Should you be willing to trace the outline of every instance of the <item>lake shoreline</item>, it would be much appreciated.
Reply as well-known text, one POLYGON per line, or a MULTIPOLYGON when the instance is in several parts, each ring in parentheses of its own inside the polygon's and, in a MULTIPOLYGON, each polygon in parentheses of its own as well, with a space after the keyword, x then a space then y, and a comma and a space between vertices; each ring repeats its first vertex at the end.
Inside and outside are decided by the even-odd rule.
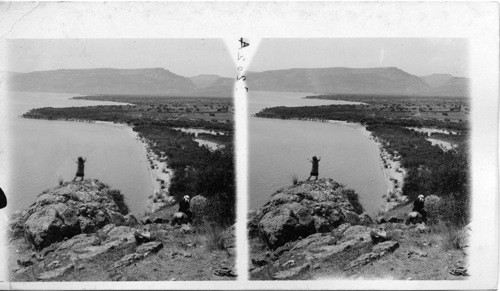
MULTIPOLYGON (((348 127, 357 130, 377 148, 380 168, 383 174, 387 189, 386 193, 382 195, 386 202, 380 206, 379 214, 387 212, 399 205, 403 204, 407 202, 407 197, 402 194, 402 189, 404 185, 404 179, 408 171, 402 167, 398 157, 391 156, 384 147, 381 141, 370 132, 365 125, 358 123, 336 120, 319 119, 309 118, 288 118, 285 120, 296 120, 312 122, 317 122, 335 124, 333 125, 348 127)), ((259 118, 268 118, 266 117, 256 117, 259 118)))
MULTIPOLYGON (((106 121, 91 121, 92 123, 109 125, 115 127, 117 127, 126 131, 130 137, 140 144, 142 149, 144 150, 143 155, 148 166, 148 171, 150 175, 153 192, 148 194, 146 204, 143 210, 145 214, 155 213, 165 207, 169 206, 174 203, 173 197, 169 195, 168 190, 172 176, 172 169, 169 168, 165 158, 158 155, 152 150, 150 144, 152 142, 143 137, 129 125, 124 123, 117 123, 106 121)), ((84 123, 88 121, 80 121, 84 123)))
POLYGON ((406 169, 402 168, 398 157, 392 156, 384 147, 381 141, 376 137, 361 124, 344 121, 332 120, 328 120, 327 122, 356 129, 360 131, 373 145, 377 147, 379 154, 379 162, 380 168, 383 173, 388 192, 381 197, 386 199, 385 205, 382 205, 380 211, 385 213, 397 206, 407 202, 407 197, 402 194, 402 189, 404 185, 404 179, 407 173, 406 169))

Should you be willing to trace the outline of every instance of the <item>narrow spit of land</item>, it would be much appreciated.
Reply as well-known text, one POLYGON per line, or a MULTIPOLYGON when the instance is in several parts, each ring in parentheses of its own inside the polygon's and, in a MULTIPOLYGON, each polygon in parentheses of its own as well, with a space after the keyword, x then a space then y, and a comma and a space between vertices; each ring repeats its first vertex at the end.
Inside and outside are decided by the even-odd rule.
POLYGON ((453 97, 384 96, 339 94, 305 97, 333 100, 343 100, 365 103, 360 105, 334 105, 291 107, 274 107, 261 110, 254 116, 265 118, 352 122, 365 126, 370 138, 380 145, 382 166, 393 182, 387 197, 387 208, 373 220, 359 211, 353 216, 350 203, 338 202, 339 198, 329 195, 350 195, 333 181, 303 182, 272 194, 269 202, 259 209, 251 210, 249 224, 249 236, 251 248, 251 278, 258 280, 283 280, 338 278, 361 278, 365 279, 384 278, 414 280, 446 280, 464 278, 467 274, 468 238, 470 234, 470 196, 468 147, 469 127, 468 116, 470 111, 468 99, 453 97), (404 224, 413 202, 419 194, 424 194, 428 220, 426 224, 404 224), (308 214, 297 207, 299 203, 312 206, 314 214, 308 214), (451 147, 438 146, 432 139, 452 143, 451 147), (298 236, 292 236, 289 231, 294 228, 306 231, 298 236), (325 196, 309 198, 325 190, 325 196), (401 173, 402 183, 392 174, 401 173), (280 222, 287 221, 283 227, 275 225, 280 222), (395 168, 395 173, 390 172, 388 168, 395 168), (314 205, 322 202, 327 206, 314 205), (336 209, 327 212, 328 207, 336 209))
POLYGON ((33 217, 33 211, 24 209, 16 212, 10 220, 12 234, 10 273, 14 281, 44 281, 155 280, 227 280, 235 277, 234 229, 235 213, 235 177, 233 143, 233 107, 231 98, 144 96, 88 96, 79 98, 129 103, 125 105, 98 106, 71 108, 37 108, 25 113, 23 117, 36 119, 120 123, 130 125, 135 133, 134 137, 146 144, 145 152, 151 171, 155 191, 149 198, 150 202, 143 217, 136 218, 129 214, 123 196, 116 190, 108 190, 107 186, 95 180, 64 183, 39 195, 34 205, 37 215, 50 223, 45 224, 49 229, 30 227, 29 223, 38 221, 33 217), (171 226, 172 215, 178 210, 177 203, 185 195, 192 197, 193 217, 192 225, 171 226), (200 137, 224 145, 215 150, 198 144, 195 140, 195 135, 175 128, 200 129, 222 133, 200 137), (71 194, 75 192, 93 198, 100 210, 64 210, 72 205, 86 200, 71 194), (53 236, 51 230, 54 225, 59 225, 69 232, 53 236), (123 207, 118 215, 112 203, 100 203, 102 196, 123 207), (85 258, 78 265, 74 258, 74 253, 81 255, 85 258), (77 201, 67 204, 58 202, 69 200, 77 201))
POLYGON ((463 157, 466 151, 470 131, 468 118, 470 110, 469 99, 457 97, 389 96, 336 94, 305 97, 314 99, 341 100, 365 103, 361 105, 335 105, 292 107, 279 107, 265 108, 254 116, 266 118, 311 120, 332 120, 358 123, 364 125, 371 134, 372 138, 380 144, 384 168, 392 167, 392 163, 401 163, 402 170, 406 172, 402 186, 396 182, 393 193, 388 193, 387 198, 392 203, 391 207, 395 206, 398 201, 405 203, 405 199, 400 199, 402 194, 412 201, 420 194, 434 194, 442 190, 449 194, 450 190, 439 186, 438 176, 433 174, 451 169, 452 162, 463 157), (452 143, 454 150, 449 150, 434 143, 428 139, 440 140, 452 143), (437 129, 451 133, 447 134, 441 132, 421 132, 410 127, 437 129))
MULTIPOLYGON (((177 200, 184 195, 193 196, 199 194, 202 187, 198 178, 201 174, 200 170, 209 168, 216 162, 225 165, 232 164, 232 153, 234 133, 233 118, 233 106, 231 98, 185 97, 114 95, 74 97, 79 99, 121 102, 129 105, 119 105, 61 108, 46 107, 33 109, 23 115, 25 118, 78 121, 101 121, 128 124, 138 134, 138 138, 147 144, 147 155, 153 175, 155 190, 151 198, 156 202, 168 202, 167 193, 177 200), (215 131, 225 133, 221 135, 205 134, 199 138, 209 140, 225 146, 219 150, 214 151, 206 147, 201 147, 194 139, 194 135, 175 128, 195 128, 215 131)), ((226 185, 222 192, 233 191, 229 176, 222 185, 226 185)))

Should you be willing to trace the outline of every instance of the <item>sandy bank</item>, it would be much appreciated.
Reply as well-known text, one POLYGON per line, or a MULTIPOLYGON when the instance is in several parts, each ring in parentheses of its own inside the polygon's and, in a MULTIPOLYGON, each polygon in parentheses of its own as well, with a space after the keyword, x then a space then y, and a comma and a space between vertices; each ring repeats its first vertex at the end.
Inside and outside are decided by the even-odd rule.
POLYGON ((365 129, 369 135, 369 139, 376 144, 379 149, 380 155, 379 154, 381 168, 383 171, 387 187, 387 192, 384 196, 387 202, 385 206, 381 211, 386 212, 398 205, 402 204, 407 202, 407 197, 402 195, 402 189, 404 185, 404 179, 407 173, 406 169, 401 166, 400 160, 400 156, 392 155, 384 149, 381 141, 376 137, 370 134, 370 132, 365 129))
POLYGON ((160 210, 165 207, 169 206, 174 203, 173 197, 168 194, 168 190, 170 183, 172 174, 172 170, 167 167, 166 156, 161 157, 152 150, 150 145, 150 141, 140 136, 139 133, 134 131, 133 128, 125 124, 119 123, 97 121, 94 123, 109 125, 119 128, 125 131, 135 140, 140 143, 142 148, 144 149, 143 156, 146 160, 151 178, 151 182, 153 187, 153 190, 147 198, 145 213, 153 213, 160 210))
POLYGON ((387 201, 380 211, 386 212, 396 206, 406 202, 407 198, 402 194, 402 190, 404 183, 404 179, 407 172, 401 165, 399 156, 394 156, 387 152, 384 148, 381 141, 377 137, 373 136, 371 132, 367 130, 365 126, 358 123, 351 123, 343 121, 331 120, 328 122, 331 123, 352 128, 357 129, 377 147, 379 152, 380 167, 384 174, 385 181, 387 186, 387 192, 383 197, 387 201))
POLYGON ((338 126, 344 126, 358 130, 378 148, 379 154, 380 166, 384 176, 387 187, 387 192, 382 196, 387 200, 380 210, 386 212, 396 206, 407 202, 407 197, 402 195, 402 190, 404 183, 404 179, 407 173, 407 171, 401 165, 399 156, 394 156, 388 153, 384 148, 381 141, 377 138, 373 136, 371 132, 367 130, 365 126, 361 124, 343 121, 333 120, 307 119, 300 119, 305 121, 324 122, 334 124, 338 126))
POLYGON ((379 153, 379 160, 380 167, 384 175, 385 182, 387 187, 387 191, 383 196, 386 200, 385 206, 384 204, 379 211, 386 212, 396 206, 406 202, 407 200, 406 196, 402 196, 402 190, 404 183, 404 179, 407 172, 401 165, 399 156, 393 156, 384 149, 381 141, 377 138, 373 136, 371 132, 367 130, 365 125, 351 122, 335 120, 315 119, 301 118, 296 120, 318 122, 328 123, 340 126, 348 127, 357 130, 370 141, 374 144, 372 145, 377 148, 379 153))
POLYGON ((153 189, 153 193, 148 198, 146 213, 153 213, 158 211, 175 203, 174 198, 169 195, 168 191, 173 173, 171 169, 169 169, 166 160, 168 158, 161 153, 161 156, 155 153, 152 149, 149 141, 145 138, 141 137, 136 132, 136 139, 144 144, 145 154, 149 167, 153 189))

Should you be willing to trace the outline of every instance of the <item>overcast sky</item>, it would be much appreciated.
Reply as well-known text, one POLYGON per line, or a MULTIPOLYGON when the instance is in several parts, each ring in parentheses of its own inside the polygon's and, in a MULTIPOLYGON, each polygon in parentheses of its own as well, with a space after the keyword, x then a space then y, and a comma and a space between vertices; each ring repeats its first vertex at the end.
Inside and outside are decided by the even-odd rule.
POLYGON ((313 68, 336 67, 366 68, 373 67, 397 67, 407 72, 418 76, 439 73, 447 73, 456 76, 466 76, 468 64, 467 51, 467 41, 462 39, 384 38, 354 39, 263 39, 249 67, 249 71, 258 71, 293 68, 313 68))
POLYGON ((217 39, 64 39, 38 40, 11 40, 7 41, 8 51, 8 61, 0 70, 6 71, 25 72, 60 69, 105 68, 154 68, 161 67, 180 75, 189 77, 201 74, 216 74, 227 77, 234 77, 236 68, 230 54, 227 50, 223 40, 217 39))

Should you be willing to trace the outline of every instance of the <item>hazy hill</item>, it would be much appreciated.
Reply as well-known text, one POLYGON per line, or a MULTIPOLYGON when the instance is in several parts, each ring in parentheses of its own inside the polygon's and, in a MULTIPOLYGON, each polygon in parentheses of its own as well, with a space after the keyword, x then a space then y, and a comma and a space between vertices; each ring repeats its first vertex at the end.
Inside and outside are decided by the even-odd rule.
POLYGON ((429 86, 419 78, 394 67, 386 68, 349 68, 337 67, 335 68, 295 69, 266 71, 259 73, 249 74, 247 79, 250 90, 275 91, 298 91, 320 93, 348 93, 371 94, 381 94, 385 93, 396 94, 409 94, 429 91, 429 86))
POLYGON ((449 80, 455 76, 448 74, 431 74, 433 75, 421 76, 419 77, 424 80, 424 82, 428 84, 431 87, 436 87, 440 86, 444 84, 449 80))
POLYGON ((468 91, 452 87, 455 85, 463 88, 460 79, 454 83, 447 83, 456 77, 450 75, 451 79, 443 76, 437 77, 421 78, 394 67, 374 68, 353 68, 336 67, 332 68, 299 68, 280 70, 272 70, 260 72, 247 72, 247 84, 250 90, 259 91, 291 91, 321 93, 378 94, 397 94, 432 95, 437 94, 445 96, 454 96, 458 95, 463 96, 463 93, 468 91), (434 88, 428 82, 440 86, 434 88))
POLYGON ((443 84, 431 89, 432 94, 440 96, 469 96, 469 81, 467 78, 459 77, 452 77, 443 84))
POLYGON ((194 92, 198 89, 193 82, 187 78, 173 73, 162 68, 138 69, 116 69, 101 68, 97 69, 71 69, 63 70, 41 71, 26 73, 13 74, 9 76, 9 90, 14 91, 43 92, 86 93, 102 94, 111 93, 115 94, 120 93, 134 94, 139 93, 183 93, 194 92))
POLYGON ((220 78, 220 76, 213 74, 201 74, 196 76, 188 78, 199 88, 204 88, 209 86, 213 84, 216 80, 220 78))
POLYGON ((204 90, 206 92, 232 92, 234 87, 235 79, 231 78, 228 78, 220 77, 209 86, 205 87, 204 90))

